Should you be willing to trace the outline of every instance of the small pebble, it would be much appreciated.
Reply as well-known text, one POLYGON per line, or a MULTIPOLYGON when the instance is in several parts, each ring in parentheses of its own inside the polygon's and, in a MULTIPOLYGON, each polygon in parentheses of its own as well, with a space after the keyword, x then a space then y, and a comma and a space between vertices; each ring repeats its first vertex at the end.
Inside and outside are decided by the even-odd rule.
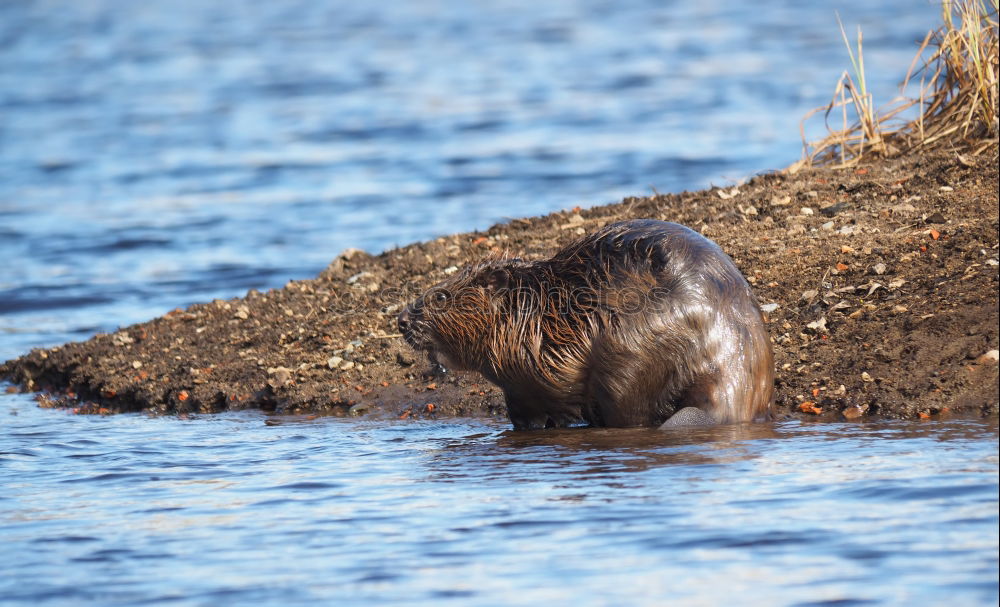
POLYGON ((865 404, 866 405, 854 405, 848 407, 842 411, 842 415, 847 419, 856 419, 862 417, 869 407, 865 404))
POLYGON ((112 341, 115 345, 120 346, 128 345, 134 343, 134 339, 126 333, 122 332, 118 332, 112 337, 112 341))
POLYGON ((363 271, 352 276, 347 279, 347 284, 352 285, 362 278, 370 275, 370 273, 363 271))
POLYGON ((807 328, 811 329, 817 332, 824 332, 828 330, 826 323, 827 322, 825 317, 821 317, 821 318, 817 320, 807 324, 807 328))
POLYGON ((360 403, 352 406, 348 409, 348 414, 354 416, 360 415, 366 412, 370 409, 370 405, 366 403, 360 403))
POLYGON ((268 375, 272 377, 268 380, 268 384, 273 388, 277 388, 285 385, 290 382, 292 375, 292 370, 284 367, 278 367, 274 368, 268 368, 267 371, 268 375))
POLYGON ((983 354, 976 359, 976 362, 981 364, 989 362, 996 362, 1000 361, 1000 352, 996 349, 992 349, 983 354))
POLYGON ((832 217, 847 209, 849 206, 848 204, 841 202, 843 203, 837 203, 820 209, 820 212, 824 215, 828 217, 832 217))

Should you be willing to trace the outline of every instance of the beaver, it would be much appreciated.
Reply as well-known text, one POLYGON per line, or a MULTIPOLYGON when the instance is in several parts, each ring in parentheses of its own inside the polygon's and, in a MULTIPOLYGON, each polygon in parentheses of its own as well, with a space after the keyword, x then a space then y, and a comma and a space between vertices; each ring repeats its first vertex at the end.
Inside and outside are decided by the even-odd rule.
POLYGON ((642 219, 611 224, 562 248, 548 260, 525 261, 518 258, 492 257, 466 268, 427 291, 398 315, 398 326, 406 341, 415 349, 428 351, 430 360, 445 367, 477 371, 503 390, 509 418, 515 429, 561 427, 585 423, 608 427, 701 425, 755 421, 768 418, 773 392, 773 353, 761 310, 745 278, 718 245, 688 227, 665 221, 642 219))

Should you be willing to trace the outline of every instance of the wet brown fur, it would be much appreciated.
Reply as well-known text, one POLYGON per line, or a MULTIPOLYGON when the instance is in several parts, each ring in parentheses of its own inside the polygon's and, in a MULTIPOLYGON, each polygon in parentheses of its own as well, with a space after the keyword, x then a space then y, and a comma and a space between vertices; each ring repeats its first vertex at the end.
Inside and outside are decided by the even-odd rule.
POLYGON ((509 416, 515 428, 561 427, 584 421, 597 426, 657 426, 682 407, 697 406, 719 423, 748 422, 768 416, 773 390, 773 355, 760 310, 745 278, 718 246, 685 226, 651 219, 615 223, 568 245, 550 259, 527 262, 518 259, 492 258, 471 266, 429 290, 400 315, 400 327, 409 343, 445 366, 478 371, 504 390, 509 416))

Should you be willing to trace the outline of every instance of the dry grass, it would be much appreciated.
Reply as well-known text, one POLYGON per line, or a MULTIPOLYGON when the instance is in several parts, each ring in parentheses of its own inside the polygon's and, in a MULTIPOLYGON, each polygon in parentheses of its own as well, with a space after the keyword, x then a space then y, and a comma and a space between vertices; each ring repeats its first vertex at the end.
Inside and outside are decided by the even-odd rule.
POLYGON ((997 28, 998 0, 942 0, 942 27, 928 33, 920 47, 901 86, 903 91, 912 80, 920 77, 919 98, 898 98, 885 107, 876 109, 873 97, 867 89, 865 77, 862 32, 858 30, 855 53, 841 23, 841 33, 850 56, 853 72, 845 71, 838 81, 831 103, 807 114, 802 124, 822 111, 829 134, 819 141, 806 142, 803 128, 804 158, 788 168, 790 172, 815 164, 845 167, 857 165, 862 159, 944 149, 976 155, 998 148, 998 39, 997 28), (896 116, 915 105, 920 109, 917 118, 901 124, 896 116), (840 127, 831 127, 831 119, 840 116, 840 127))

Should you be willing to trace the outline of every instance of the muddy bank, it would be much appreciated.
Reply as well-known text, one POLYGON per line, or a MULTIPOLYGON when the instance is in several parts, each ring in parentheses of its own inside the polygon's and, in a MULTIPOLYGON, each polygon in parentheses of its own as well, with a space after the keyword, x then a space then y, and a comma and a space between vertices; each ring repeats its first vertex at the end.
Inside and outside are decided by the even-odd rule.
POLYGON ((854 170, 810 169, 794 175, 763 175, 739 187, 629 199, 616 204, 513 221, 484 231, 450 236, 373 255, 347 250, 315 279, 289 283, 282 289, 198 305, 85 341, 33 352, 0 365, 0 376, 25 390, 38 391, 41 406, 68 406, 85 413, 136 411, 191 413, 250 408, 286 413, 411 416, 504 415, 501 393, 476 374, 429 375, 429 365, 396 336, 395 317, 402 304, 459 267, 492 251, 508 250, 524 257, 546 256, 566 242, 611 221, 643 217, 666 219, 695 227, 724 248, 749 279, 766 311, 775 349, 777 414, 824 418, 929 417, 956 414, 997 415, 998 405, 998 173, 996 157, 935 156, 878 162, 854 170))

